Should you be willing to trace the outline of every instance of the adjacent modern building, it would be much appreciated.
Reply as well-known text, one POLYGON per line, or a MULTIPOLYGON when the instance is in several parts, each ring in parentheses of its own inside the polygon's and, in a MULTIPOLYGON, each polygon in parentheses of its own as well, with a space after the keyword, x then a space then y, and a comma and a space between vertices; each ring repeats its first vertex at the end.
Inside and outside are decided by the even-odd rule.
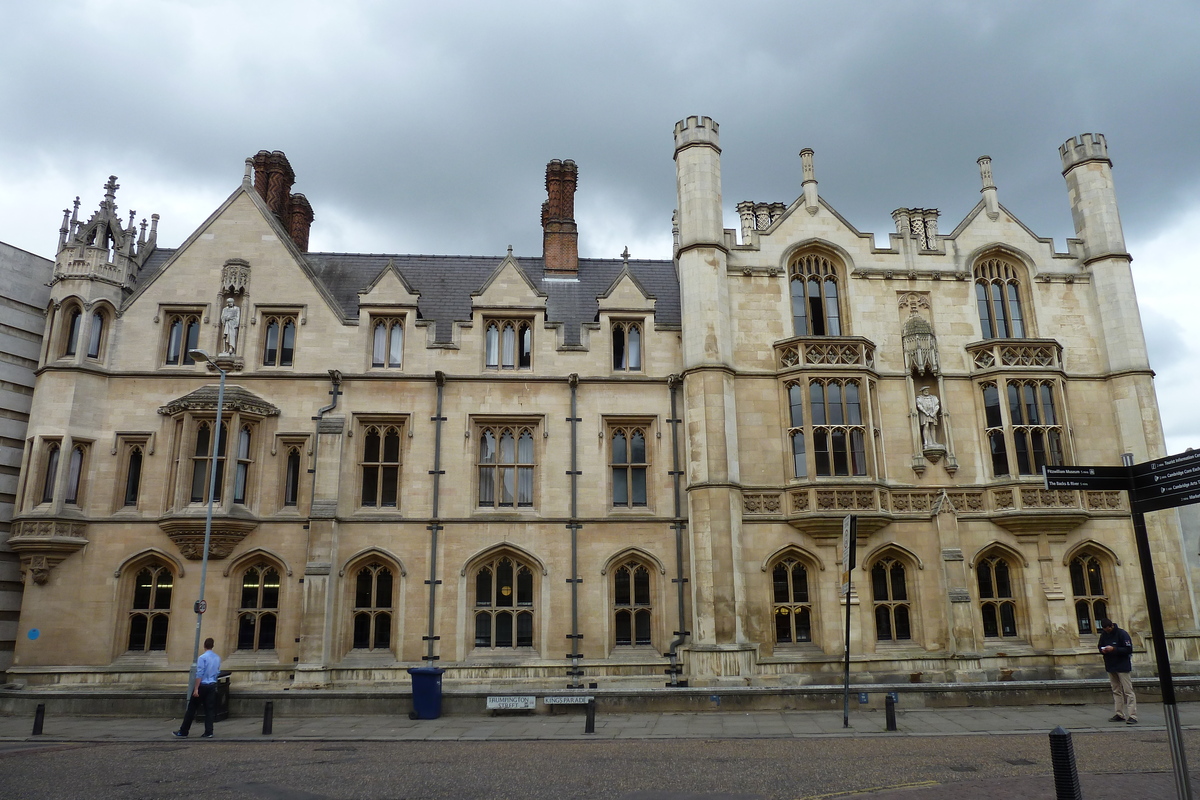
MULTIPOLYGON (((579 172, 571 160, 547 165, 542 255, 477 257, 308 252, 313 213, 283 153, 259 151, 226 201, 178 247, 159 247, 155 223, 120 219, 114 177, 93 215, 67 214, 61 228, 9 546, 20 556, 25 594, 11 675, 30 684, 178 684, 191 663, 210 488, 212 517, 203 626, 237 680, 276 686, 378 685, 407 680, 406 667, 434 664, 461 685, 693 684, 792 685, 833 682, 840 673, 847 602, 855 680, 971 680, 1098 675, 1097 620, 1110 615, 1135 632, 1148 630, 1127 499, 1122 492, 1045 490, 1043 465, 1116 464, 1127 451, 1139 461, 1164 455, 1161 427, 1104 136, 1086 133, 1059 148, 1077 235, 1061 253, 1000 205, 988 157, 978 159, 981 200, 945 234, 935 208, 900 208, 884 248, 820 197, 812 150, 804 150, 796 199, 736 204, 741 230, 724 229, 718 124, 690 116, 674 128, 678 196, 673 260, 579 258, 573 206, 579 172), (857 518, 857 562, 846 597, 841 531, 848 514, 857 518)), ((1174 510, 1148 516, 1172 655, 1181 671, 1200 666, 1193 574, 1174 510)))
POLYGON ((28 417, 39 358, 42 333, 45 326, 44 312, 50 297, 49 285, 54 262, 0 242, 0 678, 12 663, 22 593, 21 572, 18 556, 7 544, 12 518, 28 417))

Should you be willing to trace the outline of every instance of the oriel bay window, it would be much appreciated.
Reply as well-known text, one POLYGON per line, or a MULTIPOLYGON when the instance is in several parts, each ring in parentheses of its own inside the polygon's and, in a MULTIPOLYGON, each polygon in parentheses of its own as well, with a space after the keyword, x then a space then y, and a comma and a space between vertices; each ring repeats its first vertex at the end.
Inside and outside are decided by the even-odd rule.
POLYGON ((985 419, 985 432, 994 476, 1023 475, 1040 475, 1043 466, 1064 465, 1064 433, 1057 402, 1058 386, 1056 380, 1035 380, 1003 379, 981 385, 985 419))
POLYGON ((863 412, 862 380, 855 378, 810 378, 807 383, 807 393, 801 380, 787 384, 789 412, 788 436, 795 477, 802 478, 811 474, 823 477, 850 477, 867 475, 867 427, 863 412))
POLYGON ((478 435, 478 505, 482 508, 520 508, 533 506, 534 472, 534 430, 532 426, 512 425, 493 425, 480 428, 478 435))
POLYGON ((516 648, 533 646, 534 618, 534 573, 530 566, 510 555, 499 555, 480 565, 474 574, 474 645, 478 648, 516 648))
POLYGON ((842 332, 837 268, 831 259, 819 253, 810 253, 799 256, 792 264, 790 285, 794 336, 841 336, 842 332))

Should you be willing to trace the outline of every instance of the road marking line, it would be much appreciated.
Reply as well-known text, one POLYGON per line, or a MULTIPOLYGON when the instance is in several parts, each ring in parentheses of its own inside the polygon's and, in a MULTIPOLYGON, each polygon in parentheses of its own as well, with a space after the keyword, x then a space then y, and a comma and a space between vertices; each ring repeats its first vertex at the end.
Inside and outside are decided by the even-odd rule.
POLYGON ((928 787, 940 785, 939 781, 920 781, 914 782, 873 787, 856 790, 843 791, 817 795, 811 795, 796 799, 799 800, 827 800, 831 798, 838 798, 877 792, 892 789, 900 789, 928 787))

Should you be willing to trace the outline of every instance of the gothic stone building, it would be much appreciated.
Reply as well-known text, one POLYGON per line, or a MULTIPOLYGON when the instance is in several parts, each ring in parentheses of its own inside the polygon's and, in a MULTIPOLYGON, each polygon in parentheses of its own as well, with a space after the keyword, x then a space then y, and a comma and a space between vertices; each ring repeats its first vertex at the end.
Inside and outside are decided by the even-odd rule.
MULTIPOLYGON (((578 171, 571 160, 548 165, 542 257, 374 255, 307 252, 313 212, 282 153, 259 152, 228 199, 176 249, 158 247, 155 228, 117 215, 115 179, 91 218, 68 213, 62 224, 10 546, 21 558, 25 591, 12 676, 33 683, 179 684, 191 660, 215 438, 215 483, 203 626, 236 678, 269 686, 343 686, 406 681, 405 667, 436 663, 453 686, 663 685, 665 671, 694 685, 794 685, 836 681, 843 648, 842 518, 856 515, 858 562, 849 599, 856 680, 1042 678, 1098 674, 1096 620, 1108 614, 1140 632, 1148 629, 1126 499, 1120 492, 1045 491, 1042 465, 1107 464, 1164 456, 1160 422, 1103 136, 1085 135, 1059 148, 1077 235, 1060 253, 999 205, 988 158, 979 159, 982 200, 950 233, 939 233, 936 209, 899 209, 887 248, 855 228, 819 196, 811 150, 803 150, 801 195, 791 203, 739 203, 740 231, 723 229, 718 124, 690 116, 674 129, 678 200, 672 261, 579 259, 573 205, 578 171), (217 367, 228 375, 221 408, 217 367)), ((1194 595, 1174 511, 1150 514, 1150 533, 1173 655, 1183 669, 1198 661, 1194 595)))

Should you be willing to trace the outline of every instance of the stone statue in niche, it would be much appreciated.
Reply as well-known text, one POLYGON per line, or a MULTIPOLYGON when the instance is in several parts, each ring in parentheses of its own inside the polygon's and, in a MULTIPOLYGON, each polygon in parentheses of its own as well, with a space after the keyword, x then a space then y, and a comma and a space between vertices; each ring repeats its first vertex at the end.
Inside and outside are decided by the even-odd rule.
POLYGON ((919 416, 923 445, 925 449, 939 449, 943 447, 936 439, 935 430, 939 422, 940 410, 940 402, 937 396, 931 394, 929 387, 923 387, 916 398, 916 404, 919 416))
POLYGON ((222 350, 221 355, 235 355, 240 323, 241 313, 233 298, 226 298, 226 304, 221 313, 222 335, 222 350))

